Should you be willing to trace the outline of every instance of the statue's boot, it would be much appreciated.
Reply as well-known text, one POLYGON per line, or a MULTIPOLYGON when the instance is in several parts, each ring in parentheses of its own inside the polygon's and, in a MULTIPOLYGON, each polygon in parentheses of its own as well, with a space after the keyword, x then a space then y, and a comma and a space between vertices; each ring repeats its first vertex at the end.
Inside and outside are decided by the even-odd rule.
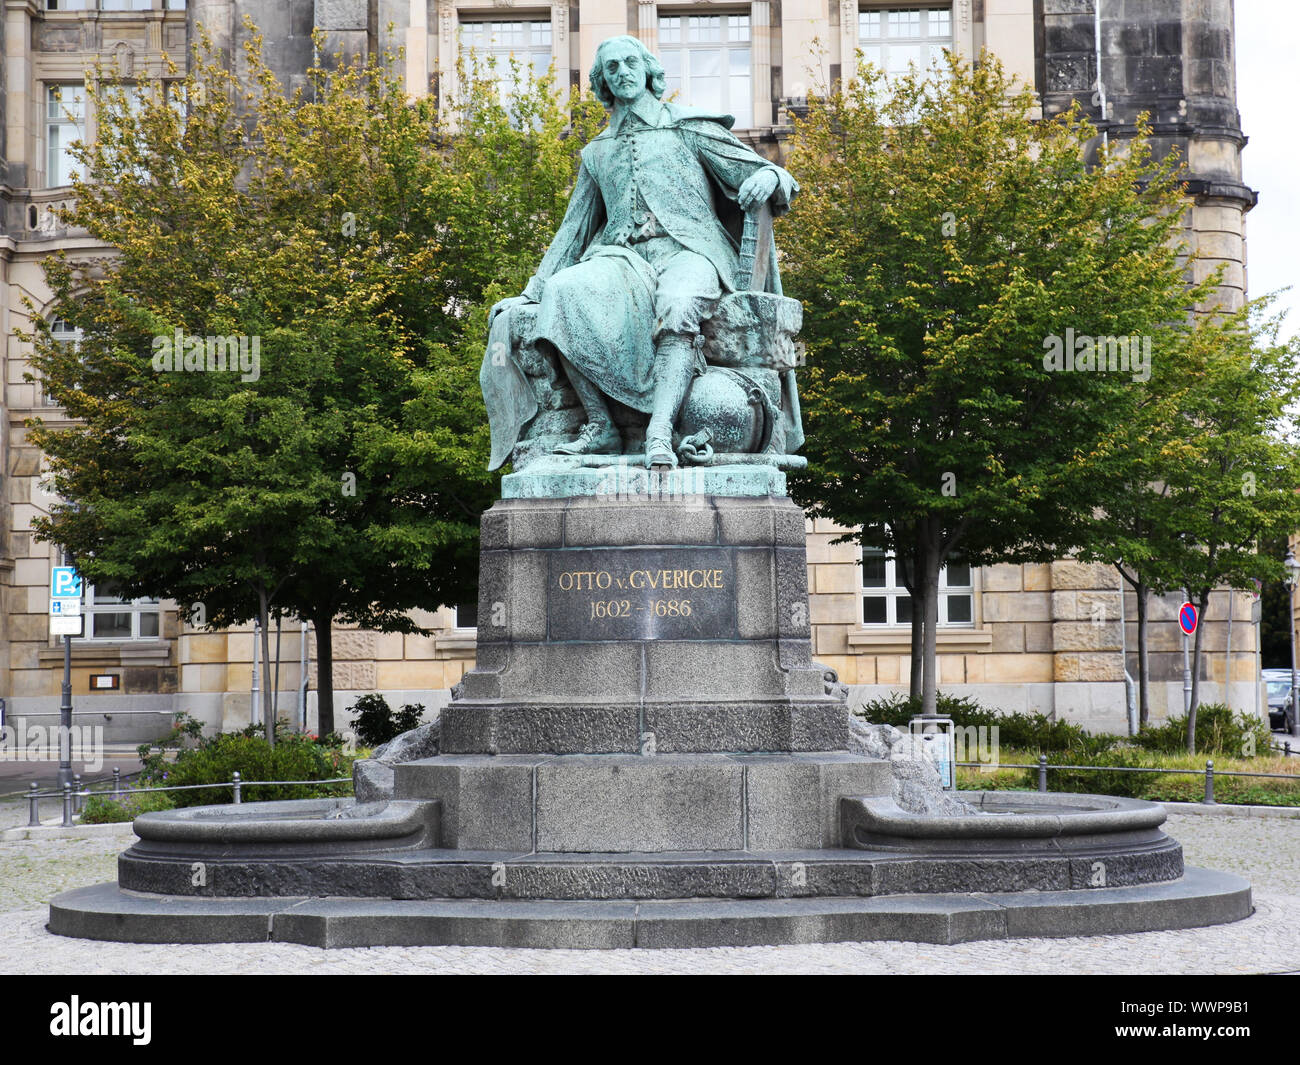
POLYGON ((612 422, 603 424, 592 421, 583 425, 578 437, 573 441, 557 445, 552 451, 557 454, 575 455, 598 454, 621 454, 622 442, 621 435, 612 422))
POLYGON ((676 334, 666 334, 661 337, 656 350, 656 379, 652 415, 647 428, 645 462, 646 467, 677 467, 678 461, 672 446, 672 431, 679 411, 694 374, 696 356, 691 338, 676 334))
POLYGON ((584 406, 588 420, 583 426, 576 440, 558 445, 553 449, 553 453, 574 455, 597 454, 620 454, 622 450, 622 437, 614 422, 602 393, 592 382, 566 359, 561 356, 563 365, 570 382, 584 406))

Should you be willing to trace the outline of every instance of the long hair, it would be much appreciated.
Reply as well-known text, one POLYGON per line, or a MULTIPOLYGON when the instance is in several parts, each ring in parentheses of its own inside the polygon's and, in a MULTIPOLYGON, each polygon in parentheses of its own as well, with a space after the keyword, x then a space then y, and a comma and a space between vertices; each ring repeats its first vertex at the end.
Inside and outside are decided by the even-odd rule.
POLYGON ((646 86, 656 98, 662 98, 665 87, 665 72, 659 61, 637 38, 627 35, 609 38, 599 46, 589 73, 589 77, 593 92, 607 109, 612 109, 614 102, 614 95, 606 83, 603 75, 601 55, 606 46, 617 43, 630 43, 634 44, 646 68, 646 86))

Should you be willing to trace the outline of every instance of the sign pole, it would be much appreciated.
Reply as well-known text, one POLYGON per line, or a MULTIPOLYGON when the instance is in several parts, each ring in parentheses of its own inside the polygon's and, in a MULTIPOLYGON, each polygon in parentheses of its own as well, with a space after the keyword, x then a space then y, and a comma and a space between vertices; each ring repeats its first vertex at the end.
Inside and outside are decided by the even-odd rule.
POLYGON ((60 759, 58 777, 58 786, 61 791, 66 784, 72 783, 73 776, 71 762, 72 694, 71 675, 71 635, 64 634, 64 655, 59 737, 60 759))
POLYGON ((1183 634, 1183 674, 1184 714, 1190 716, 1192 684, 1192 678, 1189 654, 1189 638, 1196 630, 1199 619, 1199 614, 1194 604, 1185 601, 1179 609, 1179 624, 1183 634))
POLYGON ((71 762, 72 694, 71 671, 71 641, 74 633, 80 633, 83 620, 81 608, 82 586, 68 553, 64 552, 63 565, 52 567, 50 591, 51 634, 62 635, 64 644, 63 669, 59 723, 59 767, 57 779, 60 790, 74 782, 71 762))
POLYGON ((1297 666, 1295 591, 1300 582, 1300 561, 1296 557, 1292 548, 1288 547, 1283 563, 1285 574, 1284 582, 1288 592, 1287 607, 1291 655, 1291 690, 1290 694, 1291 732, 1293 737, 1300 742, 1300 685, 1298 685, 1297 666))

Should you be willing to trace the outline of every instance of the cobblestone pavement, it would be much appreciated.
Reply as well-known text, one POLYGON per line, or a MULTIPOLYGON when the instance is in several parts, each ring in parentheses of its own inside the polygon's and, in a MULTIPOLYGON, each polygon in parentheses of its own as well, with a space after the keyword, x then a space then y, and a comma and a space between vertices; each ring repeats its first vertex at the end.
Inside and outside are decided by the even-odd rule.
MULTIPOLYGON (((656 951, 565 951, 444 947, 325 950, 284 944, 160 946, 100 943, 53 936, 44 931, 45 902, 58 891, 112 879, 123 841, 110 839, 26 841, 0 844, 0 973, 19 973, 473 973, 964 973, 1215 974, 1300 972, 1300 820, 1173 816, 1165 827, 1184 844, 1187 862, 1245 875, 1254 884, 1256 913, 1246 921, 1212 928, 1106 937, 1025 940, 941 946, 924 944, 878 943, 656 951)), ((8 814, 0 803, 0 825, 8 814)))

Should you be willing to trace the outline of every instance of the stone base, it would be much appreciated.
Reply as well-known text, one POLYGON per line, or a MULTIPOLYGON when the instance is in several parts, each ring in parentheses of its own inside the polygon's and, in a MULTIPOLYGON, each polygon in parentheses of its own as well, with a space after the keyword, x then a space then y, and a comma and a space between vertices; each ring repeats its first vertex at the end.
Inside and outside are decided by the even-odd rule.
POLYGON ((834 698, 810 700, 689 702, 673 701, 616 704, 512 703, 463 699, 449 704, 441 716, 440 749, 446 753, 489 752, 499 754, 531 753, 566 754, 753 752, 814 752, 842 749, 847 735, 844 703, 834 698))
POLYGON ((286 897, 528 901, 719 899, 784 899, 1016 891, 1064 892, 1103 886, 1114 888, 1174 882, 1185 874, 1180 845, 1166 837, 1160 842, 1105 855, 1106 883, 1095 883, 1094 857, 1059 853, 987 853, 958 860, 934 855, 904 855, 843 849, 589 854, 500 851, 413 851, 381 858, 325 856, 274 861, 251 856, 205 857, 203 884, 194 885, 193 853, 179 854, 140 843, 121 856, 118 885, 125 890, 160 896, 221 898, 286 897))
POLYGON ((778 752, 847 750, 848 735, 843 693, 834 689, 834 674, 812 660, 803 513, 788 498, 707 496, 654 503, 614 495, 604 498, 504 499, 483 515, 476 662, 441 715, 441 751, 453 753, 778 752))
MULTIPOLYGON (((638 499, 657 501, 710 496, 743 497, 785 496, 786 492, 786 474, 774 463, 753 463, 681 467, 670 470, 645 469, 640 456, 606 456, 607 464, 602 466, 582 465, 598 460, 598 456, 585 457, 547 456, 530 463, 525 471, 508 474, 501 479, 502 499, 557 499, 583 497, 638 499)), ((799 465, 788 460, 795 457, 780 456, 787 467, 799 465)))
POLYGON ((889 763, 840 752, 783 755, 741 754, 658 755, 651 758, 622 755, 445 755, 396 767, 396 798, 438 801, 441 809, 441 846, 456 851, 599 852, 716 851, 811 849, 840 846, 839 801, 844 795, 888 795, 891 779, 889 763))
POLYGON ((1024 937, 1068 937, 1191 928, 1242 920, 1252 914, 1250 884, 1230 874, 1191 868, 1177 881, 1153 885, 1068 891, 897 895, 874 898, 697 899, 652 902, 622 901, 405 900, 340 898, 203 898, 138 895, 107 884, 62 893, 51 902, 50 932, 84 939, 142 943, 287 942, 327 948, 455 945, 548 948, 687 948, 884 940, 945 944, 1024 937))

